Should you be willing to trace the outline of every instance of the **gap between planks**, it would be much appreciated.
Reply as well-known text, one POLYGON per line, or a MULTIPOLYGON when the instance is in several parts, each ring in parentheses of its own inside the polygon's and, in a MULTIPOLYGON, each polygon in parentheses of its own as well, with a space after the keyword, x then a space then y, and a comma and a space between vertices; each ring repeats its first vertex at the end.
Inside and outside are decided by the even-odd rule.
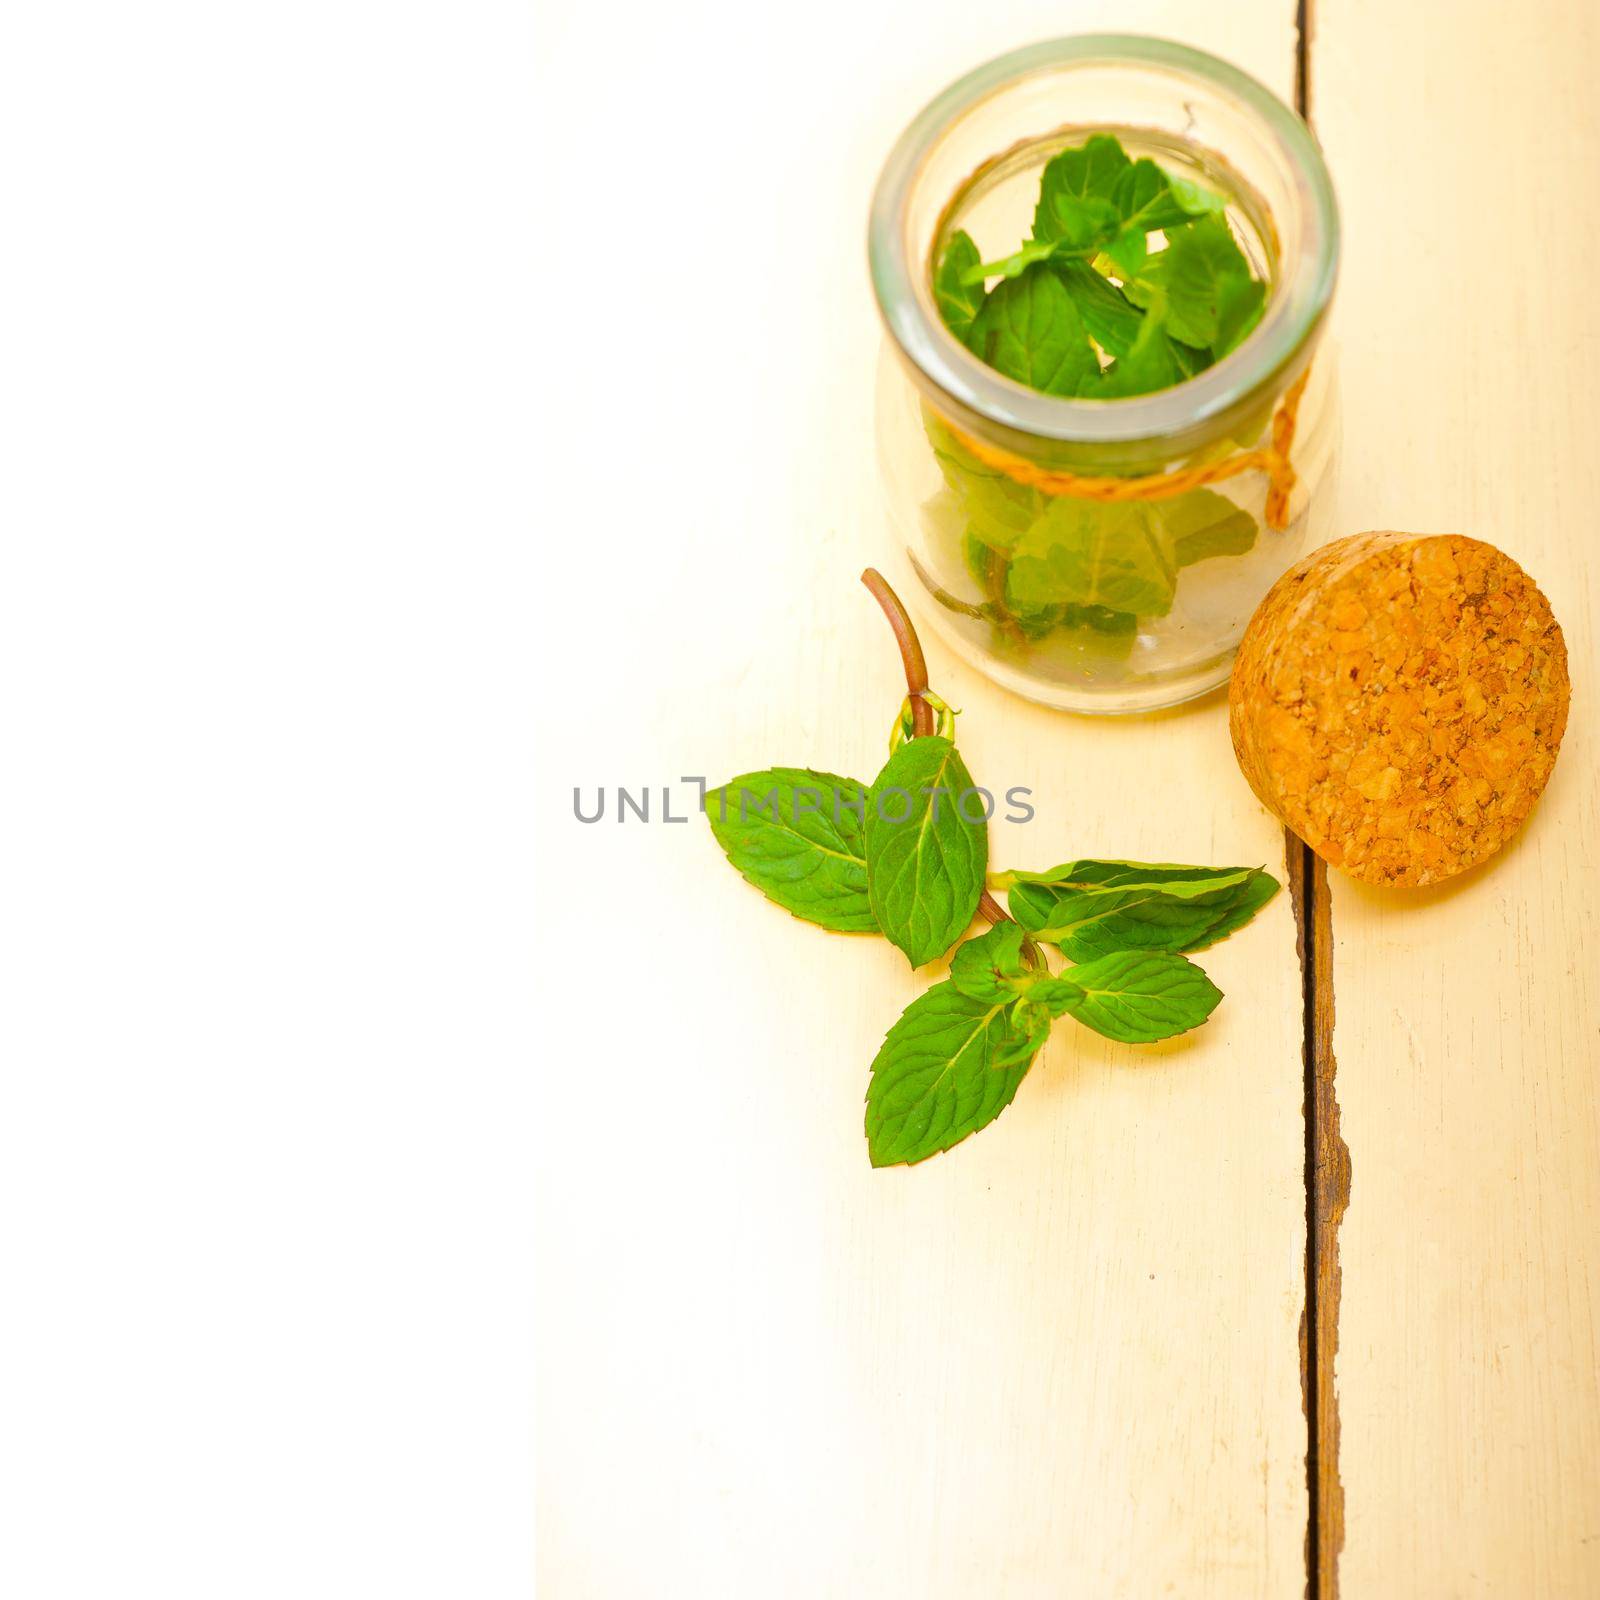
MULTIPOLYGON (((1302 976, 1306 1218, 1306 1286, 1300 1336, 1303 1404, 1307 1423, 1307 1471, 1306 1600, 1338 1600, 1338 1558, 1344 1543, 1344 1496, 1339 1463, 1340 1418, 1334 1381, 1342 1281, 1337 1234, 1350 1197, 1351 1165, 1348 1147, 1341 1136, 1334 1056, 1331 903, 1325 864, 1299 839, 1285 831, 1286 860, 1297 926, 1302 976)), ((1312 61, 1316 0, 1295 0, 1295 108, 1312 125, 1312 61)))
POLYGON ((1338 1600, 1338 1558, 1344 1542, 1344 1496, 1339 1467, 1339 1412, 1334 1380, 1338 1345, 1341 1280, 1337 1233, 1350 1197, 1352 1163, 1341 1133, 1332 1045, 1334 1010, 1332 975, 1331 905, 1325 864, 1294 836, 1286 832, 1286 863, 1296 922, 1302 975, 1306 1217, 1307 1232, 1305 1304, 1300 1331, 1302 1394, 1307 1424, 1308 1513, 1306 1547, 1308 1600, 1338 1600))

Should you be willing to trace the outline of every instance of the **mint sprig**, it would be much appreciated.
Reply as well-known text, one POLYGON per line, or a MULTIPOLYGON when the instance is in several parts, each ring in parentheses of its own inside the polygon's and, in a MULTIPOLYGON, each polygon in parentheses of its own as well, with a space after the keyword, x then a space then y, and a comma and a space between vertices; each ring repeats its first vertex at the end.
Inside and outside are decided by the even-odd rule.
MULTIPOLYGON (((1038 872, 1011 870, 986 878, 988 846, 982 798, 952 740, 954 714, 931 691, 920 641, 896 594, 871 568, 862 576, 895 631, 908 693, 895 719, 889 760, 870 789, 849 778, 808 768, 775 767, 744 775, 707 794, 705 807, 713 834, 736 869, 762 893, 797 916, 840 932, 883 932, 917 967, 954 949, 948 976, 914 999, 888 1033, 871 1066, 864 1124, 872 1165, 914 1164, 951 1147, 994 1120, 1009 1105, 1058 1018, 1066 1017, 1116 1042, 1147 1043, 1174 1037, 1205 1022, 1223 996, 1186 953, 1205 948, 1247 923, 1280 886, 1259 867, 1216 868, 1085 858, 1038 872), (991 926, 962 941, 977 915, 991 926), (1008 912, 991 891, 1007 895, 1008 912)), ((1106 610, 1086 626, 1105 627, 1120 614, 1106 610)))

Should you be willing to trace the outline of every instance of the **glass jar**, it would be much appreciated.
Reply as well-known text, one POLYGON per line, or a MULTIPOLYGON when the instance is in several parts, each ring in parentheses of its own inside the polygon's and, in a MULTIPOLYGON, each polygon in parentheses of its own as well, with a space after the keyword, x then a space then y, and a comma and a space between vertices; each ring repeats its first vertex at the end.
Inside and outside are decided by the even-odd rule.
POLYGON ((1339 431, 1331 352, 1317 349, 1336 278, 1340 233, 1331 179, 1301 119, 1249 75, 1209 55, 1159 39, 1105 35, 1050 41, 996 59, 951 86, 919 115, 895 146, 875 191, 868 238, 873 283, 888 335, 879 368, 878 444, 903 593, 950 646, 1000 684, 1051 706, 1083 712, 1129 712, 1172 706, 1224 682, 1245 624, 1269 586, 1301 553, 1327 537, 1339 431), (1261 321, 1233 352, 1175 387, 1126 399, 1057 398, 1020 385, 984 363, 944 326, 933 295, 933 266, 957 229, 971 234, 984 261, 1009 254, 1027 236, 1045 162, 1096 132, 1113 133, 1128 151, 1223 196, 1230 231, 1268 291, 1261 321))

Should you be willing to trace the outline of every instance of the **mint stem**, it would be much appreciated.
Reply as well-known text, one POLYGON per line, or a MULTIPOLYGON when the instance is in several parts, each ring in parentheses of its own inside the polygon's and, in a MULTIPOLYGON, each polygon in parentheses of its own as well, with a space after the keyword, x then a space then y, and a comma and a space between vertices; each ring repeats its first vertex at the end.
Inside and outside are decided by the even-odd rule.
POLYGON ((1001 630, 1016 642, 1024 642, 1025 636, 1007 601, 1006 580, 1010 562, 999 552, 991 547, 987 551, 984 567, 986 587, 1001 630))
POLYGON ((998 903, 986 888, 981 894, 978 906, 979 913, 985 917, 991 924, 998 925, 1012 920, 1009 915, 998 903))
POLYGON ((902 657, 913 720, 913 738, 932 734, 935 724, 933 708, 924 697, 929 687, 926 663, 920 642, 907 612, 892 588, 877 570, 869 567, 861 574, 861 580, 878 602, 890 624, 902 657))

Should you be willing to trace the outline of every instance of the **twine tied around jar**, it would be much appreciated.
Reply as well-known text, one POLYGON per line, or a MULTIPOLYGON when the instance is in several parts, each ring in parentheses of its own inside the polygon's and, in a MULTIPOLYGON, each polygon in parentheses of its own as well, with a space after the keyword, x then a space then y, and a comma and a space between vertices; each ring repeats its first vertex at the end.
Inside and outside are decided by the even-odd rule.
POLYGON ((1267 444, 1254 449, 1237 452, 1220 460, 1174 472, 1128 477, 1083 476, 1040 466, 1010 452, 974 438, 952 427, 952 435, 977 459, 1019 483, 1048 493, 1107 503, 1168 499, 1249 471, 1261 470, 1269 479, 1264 512, 1268 527, 1279 532, 1287 525, 1289 498, 1297 479, 1290 456, 1296 429, 1298 408, 1310 374, 1309 366, 1286 390, 1272 420, 1267 444))

